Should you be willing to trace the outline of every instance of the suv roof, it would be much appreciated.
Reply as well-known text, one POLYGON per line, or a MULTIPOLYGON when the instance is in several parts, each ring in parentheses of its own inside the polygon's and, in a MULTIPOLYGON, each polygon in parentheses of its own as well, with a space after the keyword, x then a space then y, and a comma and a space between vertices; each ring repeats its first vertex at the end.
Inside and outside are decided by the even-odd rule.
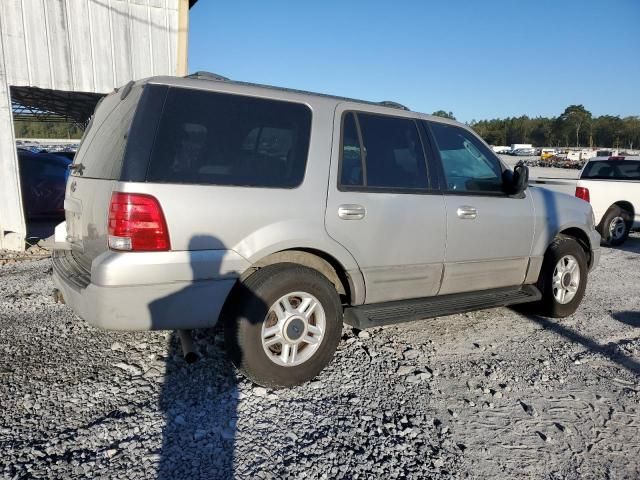
POLYGON ((389 114, 400 111, 411 113, 411 117, 453 125, 472 131, 472 128, 465 124, 455 120, 414 111, 401 104, 391 101, 376 102, 333 95, 288 88, 227 79, 226 77, 213 73, 200 71, 184 77, 168 76, 158 76, 145 78, 136 83, 141 84, 149 83, 161 85, 217 91, 223 93, 235 93, 244 95, 272 97, 274 91, 282 95, 290 95, 296 98, 291 98, 292 101, 304 102, 315 99, 333 100, 339 102, 347 102, 376 107, 389 110, 389 114), (224 87, 239 87, 238 89, 230 88, 224 87))
POLYGON ((296 89, 253 83, 249 82, 235 81, 221 75, 215 73, 203 71, 198 71, 183 78, 188 78, 202 80, 217 82, 224 82, 236 85, 240 85, 270 89, 285 92, 301 94, 352 102, 356 103, 360 103, 387 107, 410 111, 409 108, 395 101, 385 100, 379 102, 375 102, 332 95, 296 89))

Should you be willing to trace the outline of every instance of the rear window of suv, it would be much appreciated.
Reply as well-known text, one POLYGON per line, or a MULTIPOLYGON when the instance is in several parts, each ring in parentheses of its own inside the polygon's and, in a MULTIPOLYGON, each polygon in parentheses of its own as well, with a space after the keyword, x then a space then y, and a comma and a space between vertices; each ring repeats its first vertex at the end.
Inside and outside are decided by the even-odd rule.
POLYGON ((352 189, 364 191, 382 191, 411 192, 417 190, 426 190, 429 185, 425 158, 421 140, 416 122, 412 119, 360 112, 347 112, 343 118, 342 145, 342 153, 340 171, 340 188, 345 189, 352 189))
POLYGON ((232 186, 293 188, 301 184, 304 175, 308 153, 311 125, 311 110, 302 104, 190 89, 171 88, 168 93, 152 153, 147 178, 149 182, 202 184, 232 186))
POLYGON ((103 98, 97 107, 74 160, 74 164, 81 164, 82 168, 74 171, 72 175, 80 175, 84 177, 100 179, 118 179, 121 173, 123 158, 127 141, 127 136, 133 120, 143 88, 135 85, 124 99, 119 91, 103 98))
POLYGON ((604 160, 589 162, 583 171, 581 178, 586 179, 624 180, 640 180, 640 161, 626 160, 604 160))

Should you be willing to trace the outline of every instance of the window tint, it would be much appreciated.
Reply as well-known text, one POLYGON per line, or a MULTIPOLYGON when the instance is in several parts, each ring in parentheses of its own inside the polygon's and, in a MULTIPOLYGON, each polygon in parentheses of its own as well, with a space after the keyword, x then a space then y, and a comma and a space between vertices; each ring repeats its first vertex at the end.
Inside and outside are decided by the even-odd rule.
POLYGON ((581 178, 586 179, 601 179, 640 180, 640 162, 629 160, 606 160, 602 161, 594 161, 588 163, 583 172, 581 178))
POLYGON ((89 128, 75 157, 74 164, 82 164, 84 168, 76 171, 73 175, 81 175, 85 177, 103 179, 118 179, 120 175, 127 137, 143 88, 135 86, 123 101, 120 97, 120 92, 109 95, 102 100, 95 112, 89 128))
POLYGON ((345 115, 343 124, 342 145, 341 182, 342 185, 349 186, 363 186, 363 174, 360 144, 357 131, 355 120, 353 113, 349 113, 345 115))
POLYGON ((185 89, 170 89, 168 94, 152 154, 147 180, 161 182, 292 188, 300 184, 304 175, 309 144, 311 111, 305 105, 249 97, 185 89))
POLYGON ((341 177, 342 185, 346 186, 361 185, 367 187, 397 189, 423 189, 428 187, 428 183, 425 159, 416 125, 413 120, 365 113, 356 113, 362 139, 362 148, 359 143, 353 114, 346 114, 343 137, 343 160, 341 177), (364 161, 364 166, 357 167, 362 157, 364 161))
POLYGON ((475 192, 502 192, 502 168, 495 156, 471 133, 461 128, 432 121, 431 126, 441 158, 447 189, 452 191, 475 192))

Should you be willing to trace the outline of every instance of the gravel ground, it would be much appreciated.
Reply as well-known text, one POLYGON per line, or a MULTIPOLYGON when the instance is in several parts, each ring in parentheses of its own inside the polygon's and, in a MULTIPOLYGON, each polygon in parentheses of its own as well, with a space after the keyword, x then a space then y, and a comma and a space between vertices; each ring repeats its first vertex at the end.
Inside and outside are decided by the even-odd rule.
POLYGON ((197 346, 203 358, 193 365, 183 362, 175 335, 169 332, 123 333, 100 331, 77 319, 68 307, 52 302, 49 259, 11 262, 0 267, 0 478, 380 478, 640 478, 640 235, 635 234, 621 249, 604 249, 601 266, 592 274, 583 305, 573 317, 560 321, 527 315, 504 308, 446 317, 357 333, 347 329, 334 362, 314 382, 289 390, 269 391, 242 380, 224 357, 221 338, 213 332, 197 332, 197 346))

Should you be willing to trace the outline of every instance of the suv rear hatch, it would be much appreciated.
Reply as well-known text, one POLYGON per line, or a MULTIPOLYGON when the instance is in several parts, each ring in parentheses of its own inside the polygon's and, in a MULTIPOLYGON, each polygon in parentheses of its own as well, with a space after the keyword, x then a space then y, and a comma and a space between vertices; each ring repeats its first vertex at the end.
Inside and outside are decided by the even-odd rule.
POLYGON ((121 178, 123 160, 129 132, 143 88, 138 85, 134 86, 129 85, 103 98, 98 105, 73 162, 71 176, 67 184, 64 204, 67 230, 67 240, 71 246, 72 255, 85 270, 90 271, 92 260, 108 249, 107 236, 107 220, 111 195, 116 184, 121 178))

